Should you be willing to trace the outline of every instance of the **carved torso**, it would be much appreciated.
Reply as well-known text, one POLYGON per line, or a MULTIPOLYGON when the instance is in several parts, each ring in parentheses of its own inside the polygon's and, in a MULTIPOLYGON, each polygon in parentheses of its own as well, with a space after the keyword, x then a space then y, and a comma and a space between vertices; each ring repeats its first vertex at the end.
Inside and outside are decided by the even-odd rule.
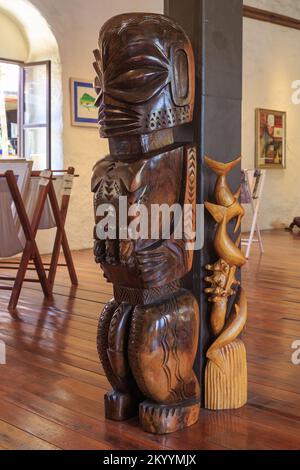
MULTIPOLYGON (((175 204, 183 205, 184 201, 183 185, 185 181, 187 160, 185 147, 177 147, 162 153, 147 157, 143 156, 140 160, 130 161, 115 160, 109 156, 95 164, 92 180, 92 188, 95 193, 94 200, 95 211, 100 204, 110 203, 115 207, 118 227, 120 222, 119 205, 120 196, 127 196, 127 211, 132 204, 142 205, 148 209, 148 237, 144 239, 130 240, 130 234, 127 240, 100 240, 96 243, 95 252, 97 260, 101 265, 109 281, 122 286, 146 288, 162 286, 177 279, 181 279, 188 271, 187 254, 183 240, 175 240, 173 236, 169 240, 151 238, 151 230, 154 225, 159 228, 159 233, 162 233, 162 221, 151 209, 154 204, 159 205, 166 204, 169 208, 175 204)), ((171 236, 173 232, 174 214, 171 212, 171 236)), ((133 221, 134 217, 127 217, 128 226, 133 221)), ((102 218, 96 217, 96 225, 102 218)))

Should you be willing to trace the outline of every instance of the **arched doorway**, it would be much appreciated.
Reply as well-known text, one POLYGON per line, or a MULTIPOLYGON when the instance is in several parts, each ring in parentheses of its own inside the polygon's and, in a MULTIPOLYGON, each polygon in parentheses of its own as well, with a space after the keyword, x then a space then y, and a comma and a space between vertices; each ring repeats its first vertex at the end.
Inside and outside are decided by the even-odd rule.
MULTIPOLYGON (((18 96, 18 140, 18 145, 14 140, 17 133, 16 126, 16 111, 12 109, 8 121, 8 143, 4 145, 2 156, 6 153, 36 160, 36 165, 43 169, 51 163, 52 168, 63 168, 63 150, 62 131, 63 127, 62 114, 62 101, 61 64, 59 51, 57 42, 46 20, 35 7, 28 0, 0 0, 0 62, 2 62, 2 75, 6 75, 4 87, 8 81, 12 90, 7 101, 7 106, 14 108, 14 96, 18 96), (22 74, 20 89, 15 83, 18 73, 22 74), (23 113, 26 108, 27 116, 23 113)), ((0 101, 1 99, 1 86, 0 88, 0 101)))

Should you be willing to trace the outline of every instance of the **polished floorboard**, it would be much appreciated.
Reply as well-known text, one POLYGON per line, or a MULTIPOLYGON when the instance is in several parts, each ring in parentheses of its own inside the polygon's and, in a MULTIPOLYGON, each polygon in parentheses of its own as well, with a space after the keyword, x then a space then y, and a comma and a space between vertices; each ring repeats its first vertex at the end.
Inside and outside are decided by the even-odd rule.
POLYGON ((253 248, 250 260, 243 271, 243 280, 249 302, 249 318, 244 338, 247 346, 249 375, 249 402, 243 409, 221 412, 209 412, 202 409, 200 420, 195 426, 173 434, 164 436, 151 435, 141 431, 136 419, 121 423, 108 421, 104 418, 103 395, 110 387, 101 369, 97 355, 95 339, 98 315, 103 305, 111 296, 111 287, 106 284, 93 260, 91 250, 73 252, 80 282, 77 289, 70 288, 68 278, 63 268, 59 271, 55 287, 55 304, 49 308, 44 304, 38 285, 27 284, 22 292, 19 305, 19 320, 12 319, 6 309, 9 293, 0 290, 0 339, 6 344, 7 364, 0 366, 0 449, 192 449, 300 449, 300 365, 292 365, 292 342, 300 339, 300 236, 280 231, 264 232, 265 254, 260 258, 257 247, 253 248))

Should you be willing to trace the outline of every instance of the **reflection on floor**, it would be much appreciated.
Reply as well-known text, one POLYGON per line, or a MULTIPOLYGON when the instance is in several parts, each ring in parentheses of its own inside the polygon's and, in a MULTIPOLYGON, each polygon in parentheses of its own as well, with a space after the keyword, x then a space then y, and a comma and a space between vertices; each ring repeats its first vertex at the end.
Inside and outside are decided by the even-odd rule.
POLYGON ((193 427, 167 436, 153 436, 140 431, 136 419, 125 423, 116 423, 104 420, 103 395, 109 386, 100 367, 97 355, 95 337, 98 314, 102 306, 111 296, 111 287, 105 283, 93 261, 91 250, 74 253, 80 284, 77 290, 70 290, 67 277, 60 271, 55 288, 55 307, 43 307, 39 288, 30 284, 22 292, 19 311, 20 321, 12 320, 6 311, 8 293, 0 291, 0 340, 5 341, 7 353, 7 365, 0 365, 0 449, 246 449, 300 449, 300 367, 291 363, 291 344, 300 337, 300 236, 280 231, 264 232, 265 255, 260 259, 257 247, 253 248, 251 259, 244 269, 244 284, 249 298, 249 318, 246 336, 249 366, 249 404, 241 410, 223 412, 208 412, 202 409, 200 422, 193 427))

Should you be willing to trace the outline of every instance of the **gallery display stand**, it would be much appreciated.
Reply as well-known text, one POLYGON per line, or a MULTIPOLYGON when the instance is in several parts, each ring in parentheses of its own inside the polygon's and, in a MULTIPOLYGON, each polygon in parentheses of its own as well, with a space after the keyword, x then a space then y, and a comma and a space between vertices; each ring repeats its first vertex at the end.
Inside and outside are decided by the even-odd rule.
POLYGON ((248 238, 243 238, 241 242, 246 247, 246 258, 249 259, 252 245, 254 243, 258 243, 260 250, 261 254, 263 254, 264 250, 262 238, 258 220, 260 206, 262 198, 265 183, 266 175, 266 170, 249 170, 245 169, 247 170, 243 170, 244 179, 243 183, 245 192, 245 199, 242 198, 242 205, 249 204, 252 212, 252 220, 250 234, 248 238), (257 238, 254 238, 256 233, 257 238))
POLYGON ((10 169, 6 169, 8 163, 5 163, 4 171, 0 176, 0 218, 1 250, 0 269, 5 274, 0 276, 0 280, 7 283, 0 286, 0 290, 12 291, 8 307, 11 314, 15 313, 22 287, 24 282, 40 283, 46 299, 51 300, 54 283, 58 266, 63 266, 67 267, 72 285, 77 285, 78 281, 65 229, 65 225, 73 183, 74 173, 74 168, 70 167, 66 170, 55 171, 51 170, 37 171, 32 171, 32 162, 18 160, 14 167, 14 161, 8 164, 10 169), (56 234, 50 263, 43 263, 37 244, 36 239, 38 229, 48 229, 56 227, 56 234), (37 278, 25 277, 28 271, 36 271, 37 278), (54 184, 60 174, 60 182, 59 191, 55 190, 54 184), (61 248, 65 258, 65 263, 59 263, 59 257, 61 248), (7 272, 16 271, 16 276, 7 275, 7 272), (11 258, 20 254, 20 259, 11 258), (8 285, 7 281, 12 281, 12 285, 8 285), (23 180, 19 175, 23 174, 23 180))

